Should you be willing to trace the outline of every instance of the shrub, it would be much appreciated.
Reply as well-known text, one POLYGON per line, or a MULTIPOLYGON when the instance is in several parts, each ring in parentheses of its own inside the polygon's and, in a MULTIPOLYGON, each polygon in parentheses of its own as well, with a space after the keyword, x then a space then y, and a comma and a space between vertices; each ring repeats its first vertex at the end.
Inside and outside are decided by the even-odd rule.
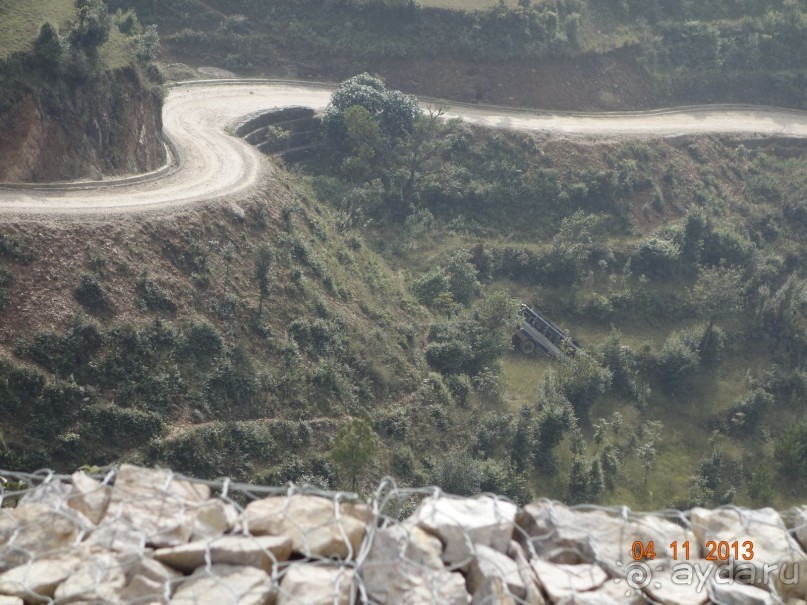
POLYGON ((92 274, 84 274, 74 292, 75 298, 88 312, 95 313, 103 313, 109 311, 110 304, 106 294, 97 280, 92 274))
POLYGON ((443 457, 433 470, 431 481, 450 494, 465 496, 471 496, 479 493, 482 476, 478 461, 467 453, 454 451, 443 457))
POLYGON ((799 486, 804 488, 807 476, 807 423, 803 422, 799 424, 792 424, 785 430, 776 442, 774 455, 780 475, 799 486))
POLYGON ((151 280, 143 278, 138 287, 143 305, 148 309, 154 311, 166 311, 172 313, 177 310, 177 305, 168 293, 151 280))
POLYGON ((632 266, 637 271, 650 277, 667 278, 678 269, 680 258, 680 249, 678 245, 670 241, 656 237, 652 237, 644 241, 639 247, 632 260, 632 266))
POLYGON ((449 290, 449 279, 443 269, 437 268, 426 273, 416 280, 412 288, 415 295, 422 304, 429 306, 434 305, 437 300, 449 290))
POLYGON ((31 261, 33 257, 30 251, 25 247, 15 238, 9 235, 0 233, 0 255, 4 256, 12 260, 22 263, 27 263, 31 261))
POLYGON ((700 360, 698 352, 699 346, 699 340, 689 331, 675 332, 668 337, 662 349, 655 357, 656 374, 659 380, 669 392, 678 393, 686 390, 690 386, 691 381, 700 369, 700 360))
POLYGON ((610 370, 600 365, 594 356, 581 351, 573 357, 564 360, 557 372, 557 385, 574 408, 578 417, 583 418, 587 417, 589 408, 610 388, 613 374, 610 370))
POLYGON ((6 301, 6 293, 5 289, 8 284, 12 282, 12 276, 7 267, 0 265, 0 309, 2 309, 6 301))
POLYGON ((142 445, 149 440, 162 434, 165 427, 162 419, 158 413, 132 408, 124 408, 113 406, 102 406, 98 405, 87 408, 84 413, 84 423, 100 442, 112 443, 117 446, 126 445, 142 445))
POLYGON ((212 325, 208 323, 193 323, 187 333, 187 349, 193 356, 200 360, 206 360, 210 361, 216 358, 223 352, 224 344, 221 336, 216 328, 212 325))
POLYGON ((743 398, 736 402, 728 412, 727 417, 728 427, 730 431, 743 435, 749 435, 761 430, 765 414, 774 404, 774 396, 761 388, 757 388, 743 398))

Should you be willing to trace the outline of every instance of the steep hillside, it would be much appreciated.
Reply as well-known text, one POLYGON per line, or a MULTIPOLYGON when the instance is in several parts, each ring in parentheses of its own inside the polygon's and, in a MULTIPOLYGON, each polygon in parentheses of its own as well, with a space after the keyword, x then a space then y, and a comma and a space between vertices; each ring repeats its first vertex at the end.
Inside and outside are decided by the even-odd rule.
POLYGON ((156 34, 140 26, 132 15, 112 19, 103 3, 89 2, 79 11, 72 0, 53 0, 48 2, 0 2, 0 165, 0 182, 42 182, 138 173, 153 170, 164 164, 166 155, 161 136, 161 93, 144 74, 159 79, 151 63, 158 48, 156 34))
MULTIPOLYGON (((119 459, 159 461, 208 476, 223 474, 279 482, 307 473, 333 481, 333 466, 323 454, 344 420, 372 414, 373 422, 421 425, 425 452, 434 450, 436 437, 422 416, 433 398, 420 346, 426 313, 405 290, 401 281, 357 235, 341 233, 338 217, 283 173, 253 202, 240 208, 220 204, 165 218, 133 218, 86 224, 13 221, 2 226, 3 284, 0 329, 0 424, 5 436, 0 467, 30 468, 54 464, 62 469, 119 459)), ((380 458, 371 474, 386 470, 386 462, 380 458)))
POLYGON ((219 67, 238 73, 337 81, 361 71, 380 74, 391 86, 421 95, 465 101, 575 110, 635 109, 707 102, 740 102, 803 107, 807 77, 803 57, 807 19, 803 1, 762 0, 751 4, 717 0, 703 3, 649 1, 537 0, 527 4, 450 0, 419 2, 348 2, 276 0, 167 0, 156 4, 148 0, 109 0, 113 7, 134 7, 150 22, 158 24, 165 43, 164 61, 219 67))

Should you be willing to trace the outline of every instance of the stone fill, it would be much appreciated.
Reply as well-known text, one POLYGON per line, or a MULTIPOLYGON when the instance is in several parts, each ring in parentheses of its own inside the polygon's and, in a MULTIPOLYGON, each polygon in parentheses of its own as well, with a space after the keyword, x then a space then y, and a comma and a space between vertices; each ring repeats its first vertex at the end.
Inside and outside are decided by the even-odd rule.
POLYGON ((506 500, 490 496, 461 498, 413 490, 420 503, 409 517, 386 514, 384 498, 363 500, 354 495, 308 493, 290 487, 285 495, 259 496, 244 487, 237 494, 165 471, 125 465, 103 477, 94 478, 82 473, 48 480, 0 509, 0 605, 76 604, 241 605, 639 605, 651 602, 666 605, 763 605, 807 603, 807 508, 801 507, 780 514, 771 509, 749 510, 733 507, 664 514, 636 514, 624 508, 573 507, 545 500, 520 508, 506 500), (728 560, 708 560, 712 543, 753 543, 754 557, 746 559, 731 549, 728 560), (653 543, 656 557, 633 559, 634 542, 653 543), (691 559, 674 558, 669 546, 672 541, 689 542, 691 559))

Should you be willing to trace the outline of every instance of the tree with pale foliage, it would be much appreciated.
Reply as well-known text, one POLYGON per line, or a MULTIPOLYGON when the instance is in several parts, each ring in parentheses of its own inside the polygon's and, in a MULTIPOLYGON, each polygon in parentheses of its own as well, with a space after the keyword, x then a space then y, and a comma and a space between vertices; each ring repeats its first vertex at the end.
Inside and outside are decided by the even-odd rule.
POLYGON ((719 319, 731 313, 739 311, 743 308, 745 297, 745 287, 741 269, 721 265, 720 267, 702 268, 697 281, 690 292, 690 301, 697 313, 708 321, 708 325, 701 340, 699 349, 702 356, 709 346, 715 322, 719 319))
POLYGON ((380 443, 378 437, 371 426, 368 418, 352 418, 342 422, 339 432, 330 451, 329 456, 338 468, 344 479, 349 480, 352 490, 356 490, 358 486, 358 480, 375 458, 380 449, 380 443))

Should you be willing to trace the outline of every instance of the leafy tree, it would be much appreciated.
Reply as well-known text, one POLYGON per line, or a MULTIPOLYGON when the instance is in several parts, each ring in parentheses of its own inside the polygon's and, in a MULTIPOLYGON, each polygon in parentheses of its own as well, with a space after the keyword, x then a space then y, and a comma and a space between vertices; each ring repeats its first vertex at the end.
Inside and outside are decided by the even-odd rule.
POLYGON ((760 322, 773 341, 785 348, 789 354, 793 356, 798 364, 807 354, 807 280, 792 274, 779 289, 765 298, 760 313, 760 322))
POLYGON ((598 228, 602 224, 604 217, 600 215, 588 214, 582 210, 578 210, 571 215, 563 218, 559 229, 552 240, 552 245, 548 265, 546 269, 548 275, 553 276, 559 281, 572 282, 576 280, 584 264, 591 254, 598 228))
POLYGON ((477 271, 475 266, 469 262, 469 253, 465 250, 460 250, 451 256, 446 267, 446 273, 448 277, 448 287, 455 301, 467 306, 469 305, 473 296, 477 294, 480 285, 477 279, 477 271))
POLYGON ((330 138, 338 140, 345 135, 347 127, 345 120, 345 113, 350 107, 359 106, 365 109, 371 117, 377 120, 382 130, 387 136, 394 137, 411 131, 420 112, 415 98, 396 91, 388 91, 381 80, 366 73, 362 73, 342 82, 332 96, 330 102, 325 111, 324 125, 330 138))
POLYGON ((420 200, 424 183, 431 177, 440 173, 444 168, 441 156, 450 145, 447 135, 452 125, 445 125, 441 120, 447 110, 445 106, 430 107, 426 114, 422 114, 415 120, 414 127, 409 134, 401 139, 397 147, 399 170, 391 176, 400 194, 401 208, 406 209, 413 205, 417 205, 420 200))
POLYGON ((380 442, 369 421, 362 418, 352 418, 341 423, 340 430, 329 453, 331 459, 341 471, 345 478, 349 479, 351 489, 356 490, 358 486, 358 480, 375 458, 380 448, 380 442))
POLYGON ((550 372, 545 378, 539 398, 538 407, 538 417, 536 425, 535 456, 536 464, 540 470, 553 474, 557 471, 557 464, 555 458, 554 450, 561 442, 565 434, 572 432, 577 429, 577 418, 571 404, 556 384, 555 376, 550 372))
POLYGON ((78 21, 70 32, 69 38, 72 45, 83 50, 91 57, 95 57, 99 46, 108 41, 111 19, 103 0, 75 0, 78 8, 78 21))
POLYGON ((661 351, 656 355, 655 362, 658 378, 669 392, 680 392, 687 389, 691 381, 700 369, 700 359, 698 353, 698 340, 691 332, 685 330, 671 334, 667 339, 661 351))
POLYGON ((569 357, 562 361, 557 371, 558 384, 563 393, 573 406, 578 417, 584 420, 588 417, 588 410, 610 388, 613 375, 611 371, 599 364, 597 360, 593 355, 580 351, 573 357, 569 357))
POLYGON ((744 283, 742 277, 742 270, 721 266, 710 268, 702 268, 697 281, 691 290, 690 295, 691 303, 698 313, 708 321, 708 325, 699 345, 699 350, 701 354, 708 349, 712 336, 712 331, 715 323, 719 318, 731 313, 742 309, 745 295, 744 283))
POLYGON ((646 485, 649 472, 653 466, 655 462, 657 452, 656 451, 654 441, 649 441, 640 447, 637 451, 637 455, 641 462, 641 465, 645 472, 643 480, 643 484, 646 485))

